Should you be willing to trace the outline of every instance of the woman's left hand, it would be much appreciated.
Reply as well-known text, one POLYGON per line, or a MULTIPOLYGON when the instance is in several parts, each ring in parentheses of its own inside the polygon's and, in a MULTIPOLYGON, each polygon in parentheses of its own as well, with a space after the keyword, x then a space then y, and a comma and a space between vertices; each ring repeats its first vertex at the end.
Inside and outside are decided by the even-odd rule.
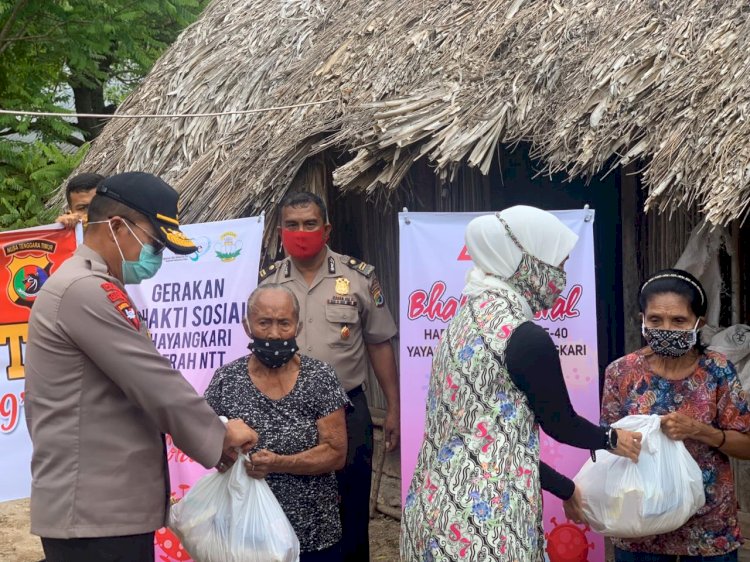
POLYGON ((580 489, 576 485, 573 495, 568 500, 564 500, 563 505, 564 511, 567 518, 568 519, 576 523, 587 523, 583 508, 583 504, 582 495, 580 489))
POLYGON ((262 449, 251 455, 249 461, 245 461, 245 466, 247 474, 253 478, 260 479, 264 478, 270 473, 274 472, 278 455, 265 449, 262 449))
POLYGON ((681 441, 690 438, 695 438, 698 434, 700 430, 700 423, 686 415, 676 412, 661 416, 661 428, 664 434, 671 439, 681 441))

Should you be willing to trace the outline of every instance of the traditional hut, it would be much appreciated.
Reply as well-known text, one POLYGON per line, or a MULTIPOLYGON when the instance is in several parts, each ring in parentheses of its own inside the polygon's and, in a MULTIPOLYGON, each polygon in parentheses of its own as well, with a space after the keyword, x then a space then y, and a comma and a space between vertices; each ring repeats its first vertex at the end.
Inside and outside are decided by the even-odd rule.
MULTIPOLYGON (((227 113, 197 118, 154 118, 111 120, 80 167, 102 173, 138 169, 162 175, 183 193, 183 219, 191 223, 266 212, 269 227, 275 224, 274 204, 290 189, 309 188, 329 198, 337 236, 334 245, 376 264, 393 308, 397 307, 396 209, 404 205, 413 210, 486 210, 524 201, 547 208, 596 207, 601 362, 620 354, 638 342, 634 310, 638 282, 645 273, 675 262, 698 220, 733 228, 733 260, 726 259, 727 279, 733 279, 732 320, 748 317, 746 254, 739 253, 740 225, 750 210, 750 14, 745 0, 474 0, 316 0, 214 0, 159 61, 139 89, 118 109, 119 114, 227 113), (252 113, 233 112, 276 107, 282 108, 252 113)), ((276 254, 276 238, 269 228, 268 254, 276 254)))

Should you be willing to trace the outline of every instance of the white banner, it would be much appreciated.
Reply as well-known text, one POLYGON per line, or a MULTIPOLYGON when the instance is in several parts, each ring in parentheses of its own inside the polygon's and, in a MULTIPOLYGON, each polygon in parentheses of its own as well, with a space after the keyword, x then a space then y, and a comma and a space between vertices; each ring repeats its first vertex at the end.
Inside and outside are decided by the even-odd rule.
MULTIPOLYGON (((423 436, 426 398, 434 349, 444 329, 462 304, 461 292, 465 284, 465 274, 472 265, 464 244, 465 227, 470 220, 485 213, 406 213, 399 214, 400 236, 400 357, 402 412, 401 428, 402 500, 409 487, 423 436)), ((568 286, 551 310, 538 314, 536 320, 548 330, 558 348, 572 403, 579 414, 597 424, 599 417, 599 390, 593 232, 594 210, 552 211, 581 238, 565 266, 568 276, 568 286)), ((544 524, 549 535, 548 552, 551 562, 567 559, 559 553, 566 552, 575 560, 604 561, 603 540, 581 526, 555 527, 566 520, 559 499, 544 493, 544 524), (572 553, 579 548, 581 556, 593 546, 594 550, 585 558, 572 553)), ((572 477, 588 458, 588 451, 562 445, 542 435, 542 459, 560 472, 572 477)))
MULTIPOLYGON (((127 287, 156 346, 191 383, 199 393, 203 393, 217 368, 247 353, 248 340, 241 322, 246 313, 246 300, 257 284, 264 221, 261 216, 219 222, 185 225, 180 228, 199 246, 199 251, 188 256, 165 255, 164 264, 155 277, 138 285, 127 287)), ((175 447, 167 435, 167 450, 173 499, 180 499, 194 483, 208 471, 175 447)), ((157 532, 156 559, 161 560, 190 560, 177 539, 167 529, 157 532)))
MULTIPOLYGON (((188 256, 177 256, 166 250, 162 267, 154 279, 126 287, 157 347, 201 394, 218 367, 246 353, 247 340, 241 322, 246 310, 246 299, 257 283, 264 222, 261 216, 219 222, 188 225, 181 227, 199 246, 199 251, 188 256)), ((71 255, 76 245, 74 233, 52 226, 22 231, 0 233, 0 248, 5 248, 0 258, 0 283, 4 287, 0 305, 0 330, 5 336, 5 343, 0 337, 0 365, 6 373, 0 379, 0 466, 4 475, 0 480, 0 501, 28 497, 30 490, 30 461, 31 445, 23 417, 23 351, 25 347, 26 321, 35 293, 22 300, 12 291, 19 282, 21 268, 32 272, 39 280, 37 290, 62 261, 71 255), (26 249, 18 243, 35 242, 26 249)), ((174 494, 179 497, 206 471, 168 442, 168 454, 174 494)))

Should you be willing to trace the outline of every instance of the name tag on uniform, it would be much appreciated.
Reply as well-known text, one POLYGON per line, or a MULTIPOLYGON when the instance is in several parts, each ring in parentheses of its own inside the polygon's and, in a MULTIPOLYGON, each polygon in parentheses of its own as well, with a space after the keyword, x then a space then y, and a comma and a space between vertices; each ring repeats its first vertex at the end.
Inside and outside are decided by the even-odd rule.
POLYGON ((328 304, 340 305, 353 306, 357 306, 357 299, 353 297, 349 296, 335 295, 327 300, 328 304))

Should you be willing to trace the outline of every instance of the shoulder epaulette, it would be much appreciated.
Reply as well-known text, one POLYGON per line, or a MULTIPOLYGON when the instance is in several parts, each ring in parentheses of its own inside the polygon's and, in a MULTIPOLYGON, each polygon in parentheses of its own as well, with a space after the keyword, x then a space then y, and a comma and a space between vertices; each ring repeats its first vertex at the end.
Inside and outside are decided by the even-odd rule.
POLYGON ((347 265, 347 266, 361 274, 367 278, 371 277, 375 269, 375 267, 360 260, 350 257, 346 256, 342 256, 341 261, 347 265))
POLYGON ((276 272, 281 266, 282 261, 278 261, 259 271, 259 279, 262 281, 268 277, 276 272))

